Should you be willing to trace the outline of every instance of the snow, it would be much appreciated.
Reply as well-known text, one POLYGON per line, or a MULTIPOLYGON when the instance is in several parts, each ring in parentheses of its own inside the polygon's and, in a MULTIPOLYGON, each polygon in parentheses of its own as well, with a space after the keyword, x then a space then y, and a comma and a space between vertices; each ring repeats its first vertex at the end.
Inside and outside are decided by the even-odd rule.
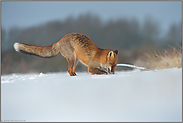
POLYGON ((133 68, 140 69, 144 69, 145 71, 145 68, 143 67, 139 67, 134 65, 126 64, 118 64, 115 66, 124 66, 133 68))
POLYGON ((174 68, 172 69, 168 69, 152 71, 127 71, 129 72, 118 71, 112 75, 91 75, 86 72, 78 72, 76 76, 71 77, 68 73, 64 72, 56 73, 50 73, 42 74, 44 73, 18 74, 18 73, 7 75, 1 75, 1 121, 18 122, 22 121, 33 122, 33 121, 40 122, 62 122, 60 121, 79 122, 86 121, 93 122, 97 121, 112 122, 158 122, 182 122, 182 69, 174 68))

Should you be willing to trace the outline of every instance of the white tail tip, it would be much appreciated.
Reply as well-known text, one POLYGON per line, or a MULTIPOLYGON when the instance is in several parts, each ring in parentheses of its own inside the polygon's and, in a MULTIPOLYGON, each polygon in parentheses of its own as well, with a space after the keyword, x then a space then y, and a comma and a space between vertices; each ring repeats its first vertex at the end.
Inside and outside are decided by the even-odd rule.
POLYGON ((14 47, 15 51, 19 52, 20 51, 19 44, 21 43, 16 43, 18 42, 14 43, 14 47))

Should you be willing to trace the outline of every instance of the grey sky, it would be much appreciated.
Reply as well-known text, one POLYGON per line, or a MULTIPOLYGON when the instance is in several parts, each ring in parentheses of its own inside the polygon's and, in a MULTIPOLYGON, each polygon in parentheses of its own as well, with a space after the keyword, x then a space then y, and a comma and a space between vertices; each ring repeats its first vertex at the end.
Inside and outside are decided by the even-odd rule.
POLYGON ((81 14, 84 14, 89 12, 99 16, 105 22, 111 19, 115 20, 119 18, 131 18, 136 17, 141 23, 148 16, 149 16, 156 20, 160 23, 161 28, 168 29, 169 24, 176 23, 182 21, 182 1, 150 1, 152 2, 146 1, 91 1, 75 1, 77 2, 69 1, 46 1, 48 2, 42 1, 22 1, 18 2, 10 1, 1 1, 1 23, 3 28, 8 29, 13 26, 24 27, 28 27, 40 24, 45 23, 52 20, 59 20, 57 19, 63 20, 70 16, 76 17, 81 14))

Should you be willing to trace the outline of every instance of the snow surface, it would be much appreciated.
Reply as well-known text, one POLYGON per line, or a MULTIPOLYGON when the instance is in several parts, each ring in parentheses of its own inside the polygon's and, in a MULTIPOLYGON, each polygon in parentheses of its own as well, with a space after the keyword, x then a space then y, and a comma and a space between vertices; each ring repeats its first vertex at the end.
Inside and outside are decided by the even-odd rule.
POLYGON ((22 121, 33 122, 46 121, 50 122, 59 121, 67 121, 71 122, 76 121, 92 121, 90 122, 98 121, 113 122, 117 121, 122 122, 138 122, 142 121, 151 122, 182 122, 182 69, 174 68, 175 69, 170 69, 151 71, 132 71, 124 72, 118 71, 113 75, 91 75, 88 73, 77 72, 77 76, 72 77, 67 74, 69 73, 49 73, 45 74, 41 73, 21 74, 1 75, 1 121, 18 122, 22 121))

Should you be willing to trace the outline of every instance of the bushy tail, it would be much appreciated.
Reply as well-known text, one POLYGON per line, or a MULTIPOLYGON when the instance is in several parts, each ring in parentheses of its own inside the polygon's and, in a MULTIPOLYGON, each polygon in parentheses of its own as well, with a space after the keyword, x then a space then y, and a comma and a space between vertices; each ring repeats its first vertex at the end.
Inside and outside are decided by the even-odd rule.
POLYGON ((14 43, 14 47, 15 51, 20 52, 27 54, 34 55, 42 57, 47 58, 55 56, 59 53, 59 43, 56 43, 50 46, 44 46, 46 47, 42 46, 38 46, 30 45, 22 43, 14 43))

